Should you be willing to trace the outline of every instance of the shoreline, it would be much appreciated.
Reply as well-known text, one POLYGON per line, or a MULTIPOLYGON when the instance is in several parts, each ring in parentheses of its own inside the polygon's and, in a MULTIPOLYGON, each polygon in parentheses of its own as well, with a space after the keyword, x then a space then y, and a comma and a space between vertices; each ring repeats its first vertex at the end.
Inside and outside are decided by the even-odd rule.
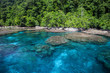
POLYGON ((63 28, 59 27, 61 28, 54 27, 56 28, 52 27, 51 28, 49 27, 42 27, 38 26, 32 27, 25 27, 11 26, 2 26, 4 27, 0 27, 0 35, 2 35, 14 33, 21 31, 28 30, 42 31, 49 32, 59 33, 62 32, 79 32, 79 31, 83 33, 92 34, 97 35, 101 35, 105 36, 110 37, 110 31, 103 30, 93 29, 89 29, 85 30, 76 28, 63 28))

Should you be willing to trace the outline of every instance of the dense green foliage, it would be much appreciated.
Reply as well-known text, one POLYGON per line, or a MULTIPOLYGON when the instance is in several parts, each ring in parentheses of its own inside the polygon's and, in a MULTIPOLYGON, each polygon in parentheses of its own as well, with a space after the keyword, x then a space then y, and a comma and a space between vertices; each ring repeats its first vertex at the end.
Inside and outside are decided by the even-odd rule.
POLYGON ((36 25, 40 26, 57 27, 68 27, 85 28, 92 28, 105 29, 109 29, 110 31, 110 0, 0 0, 0 26, 16 26, 14 25, 23 26, 36 26, 36 25))

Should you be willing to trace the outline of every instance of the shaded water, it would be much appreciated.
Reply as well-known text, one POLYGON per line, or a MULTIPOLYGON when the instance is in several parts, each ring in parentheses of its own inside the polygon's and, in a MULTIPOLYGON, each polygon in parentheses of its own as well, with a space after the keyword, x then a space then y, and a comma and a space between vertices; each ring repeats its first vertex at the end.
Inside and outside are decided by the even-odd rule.
POLYGON ((109 73, 97 59, 96 60, 97 55, 101 50, 106 49, 110 49, 110 39, 108 38, 109 41, 107 43, 103 44, 96 44, 84 42, 82 43, 76 42, 72 42, 70 41, 69 43, 58 46, 52 46, 48 44, 45 43, 45 42, 48 38, 52 36, 61 35, 66 34, 64 33, 59 33, 41 32, 35 32, 27 31, 23 31, 21 32, 20 32, 3 36, 0 36, 0 69, 0 73, 107 73, 107 72, 109 73), (41 57, 37 55, 35 51, 32 51, 32 50, 36 44, 41 44, 48 45, 54 48, 55 49, 51 56, 41 57))

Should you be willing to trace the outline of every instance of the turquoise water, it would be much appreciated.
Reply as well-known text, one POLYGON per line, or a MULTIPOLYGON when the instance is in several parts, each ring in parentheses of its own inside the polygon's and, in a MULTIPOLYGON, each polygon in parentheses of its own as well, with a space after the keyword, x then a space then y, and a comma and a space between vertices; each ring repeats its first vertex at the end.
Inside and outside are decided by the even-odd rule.
POLYGON ((102 63, 101 63, 96 59, 97 55, 101 50, 106 49, 110 49, 110 38, 106 38, 109 40, 107 43, 102 44, 96 43, 78 42, 74 42, 70 41, 69 43, 60 45, 58 46, 52 46, 48 44, 45 43, 45 42, 49 37, 59 35, 63 35, 67 33, 60 33, 42 32, 35 32, 27 31, 23 31, 21 32, 20 32, 12 34, 1 36, 0 37, 0 73, 109 73, 109 71, 104 67, 102 63), (54 50, 51 55, 43 57, 35 54, 37 53, 32 49, 38 44, 48 45, 51 46, 53 49, 54 47, 54 50))

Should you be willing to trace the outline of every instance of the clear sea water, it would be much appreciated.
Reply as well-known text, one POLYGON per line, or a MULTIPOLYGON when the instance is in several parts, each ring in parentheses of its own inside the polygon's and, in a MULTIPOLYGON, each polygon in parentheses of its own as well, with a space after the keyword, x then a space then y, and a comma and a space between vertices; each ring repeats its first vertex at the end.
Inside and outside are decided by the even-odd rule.
POLYGON ((48 44, 45 43, 45 42, 49 37, 59 35, 63 35, 67 33, 60 33, 42 32, 35 32, 27 31, 23 31, 21 32, 15 33, 2 36, 0 36, 0 73, 110 73, 103 65, 103 64, 98 61, 97 59, 97 55, 101 50, 106 49, 110 49, 110 38, 107 38, 109 42, 101 44, 97 43, 78 42, 73 42, 71 41, 66 44, 64 44, 57 46, 52 46, 48 44), (53 53, 49 56, 41 57, 37 55, 35 51, 32 51, 32 50, 36 44, 37 45, 38 44, 49 45, 55 49, 53 53))

